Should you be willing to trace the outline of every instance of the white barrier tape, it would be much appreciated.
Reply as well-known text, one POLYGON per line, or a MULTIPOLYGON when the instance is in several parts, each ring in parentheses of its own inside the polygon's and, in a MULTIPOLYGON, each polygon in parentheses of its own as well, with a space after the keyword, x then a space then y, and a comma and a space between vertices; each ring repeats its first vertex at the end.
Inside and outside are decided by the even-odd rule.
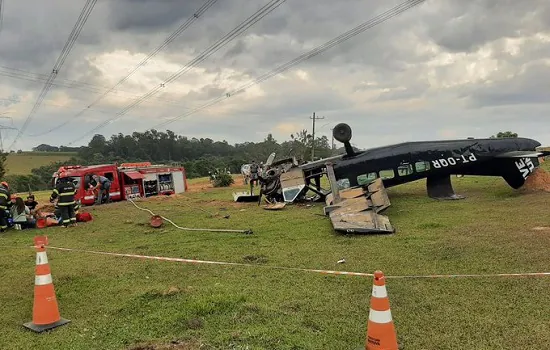
POLYGON ((136 258, 154 260, 178 262, 196 264, 226 265, 231 266, 259 267, 284 270, 288 270, 310 272, 314 272, 323 274, 346 275, 361 276, 370 277, 375 276, 371 273, 363 273, 353 272, 337 271, 325 270, 307 269, 287 267, 283 267, 266 265, 258 265, 241 263, 227 262, 223 262, 200 260, 179 258, 175 258, 154 256, 150 256, 131 254, 115 253, 84 250, 49 246, 46 248, 66 251, 70 251, 105 255, 136 258))
POLYGON ((533 273, 511 273, 489 274, 465 274, 443 275, 420 275, 386 276, 384 277, 393 279, 402 278, 456 278, 479 277, 521 277, 536 276, 534 277, 550 276, 550 272, 535 272, 533 273))
MULTIPOLYGON (((225 265, 230 266, 260 267, 265 268, 318 273, 322 274, 341 275, 359 276, 366 277, 374 277, 373 273, 352 272, 329 270, 298 268, 274 266, 270 265, 260 265, 240 263, 211 261, 180 258, 176 258, 119 253, 105 252, 77 249, 48 246, 47 248, 51 249, 104 255, 135 258, 154 260, 178 262, 196 264, 225 265)), ((550 276, 550 272, 540 272, 538 273, 512 273, 490 274, 465 274, 443 275, 412 275, 406 276, 404 275, 388 276, 386 274, 385 278, 445 278, 468 277, 521 277, 534 276, 539 277, 546 276, 550 276)))

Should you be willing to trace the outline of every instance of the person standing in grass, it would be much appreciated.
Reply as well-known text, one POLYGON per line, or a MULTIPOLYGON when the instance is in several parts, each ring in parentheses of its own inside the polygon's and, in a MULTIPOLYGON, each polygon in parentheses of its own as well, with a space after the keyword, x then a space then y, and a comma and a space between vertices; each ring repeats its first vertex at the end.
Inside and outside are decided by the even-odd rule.
POLYGON ((250 165, 250 177, 249 181, 250 185, 250 194, 252 194, 254 185, 258 183, 258 178, 259 168, 258 163, 257 165, 254 159, 250 165))
POLYGON ((65 227, 72 226, 76 226, 75 205, 75 197, 76 189, 74 184, 67 175, 63 173, 59 175, 59 180, 50 197, 50 203, 57 199, 57 206, 61 215, 62 219, 62 225, 65 227))
POLYGON ((5 232, 8 226, 8 210, 12 204, 11 199, 11 195, 8 183, 6 182, 1 182, 0 185, 0 232, 5 232))

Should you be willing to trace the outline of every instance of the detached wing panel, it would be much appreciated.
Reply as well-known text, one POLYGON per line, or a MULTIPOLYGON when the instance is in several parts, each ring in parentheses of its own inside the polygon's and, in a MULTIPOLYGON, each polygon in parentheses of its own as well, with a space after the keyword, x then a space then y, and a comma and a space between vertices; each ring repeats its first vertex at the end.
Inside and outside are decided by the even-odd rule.
MULTIPOLYGON (((325 212, 329 217, 333 226, 336 231, 350 233, 392 233, 395 231, 390 222, 388 217, 378 213, 390 206, 390 202, 381 179, 377 179, 365 189, 361 188, 356 188, 345 190, 340 192, 341 200, 339 203, 334 203, 328 207, 325 207, 325 212)), ((327 200, 327 204, 331 203, 327 200)))

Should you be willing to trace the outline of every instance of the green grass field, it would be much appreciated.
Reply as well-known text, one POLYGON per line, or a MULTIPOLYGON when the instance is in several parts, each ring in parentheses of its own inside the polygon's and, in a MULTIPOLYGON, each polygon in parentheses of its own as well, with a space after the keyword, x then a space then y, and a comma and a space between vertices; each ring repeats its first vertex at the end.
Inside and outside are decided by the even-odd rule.
POLYGON ((6 175, 25 175, 30 174, 32 169, 60 161, 65 161, 76 155, 76 153, 66 152, 25 152, 21 153, 11 153, 7 156, 6 163, 7 170, 6 175))
MULTIPOLYGON (((135 209, 131 203, 117 203, 89 209, 96 220, 73 229, 50 228, 39 232, 48 235, 51 246, 115 252, 255 264, 251 267, 190 264, 47 250, 61 314, 72 322, 47 334, 34 334, 21 326, 32 319, 35 252, 28 247, 37 231, 12 231, 0 235, 2 281, 0 288, 1 349, 156 349, 173 341, 180 342, 169 349, 363 349, 373 279, 365 277, 323 275, 307 272, 270 269, 274 266, 369 272, 381 269, 388 275, 468 274, 538 272, 550 270, 550 230, 536 230, 535 227, 550 227, 550 193, 525 193, 511 189, 499 178, 467 177, 453 180, 456 192, 468 196, 464 201, 440 202, 427 198, 423 181, 388 189, 392 205, 386 213, 397 230, 393 235, 344 235, 333 233, 329 220, 321 216, 323 206, 288 206, 282 211, 268 212, 253 204, 233 204, 231 194, 237 188, 211 189, 175 197, 143 201, 139 204, 188 227, 254 229, 254 234, 194 232, 177 230, 166 223, 160 230, 148 227, 149 214, 135 209), (222 214, 213 219, 201 209, 222 214), (347 263, 336 264, 343 257, 347 263)), ((394 279, 388 277, 387 286, 398 338, 404 349, 546 349, 550 343, 550 277, 502 277, 427 279, 394 279)))

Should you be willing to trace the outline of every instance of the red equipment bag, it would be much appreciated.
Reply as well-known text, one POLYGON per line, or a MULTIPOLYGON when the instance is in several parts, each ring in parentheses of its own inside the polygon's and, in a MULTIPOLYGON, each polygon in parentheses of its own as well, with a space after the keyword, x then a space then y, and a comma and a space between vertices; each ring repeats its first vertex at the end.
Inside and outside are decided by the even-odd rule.
POLYGON ((84 213, 78 213, 76 216, 77 222, 87 222, 92 220, 92 216, 91 214, 87 212, 82 212, 84 213))

